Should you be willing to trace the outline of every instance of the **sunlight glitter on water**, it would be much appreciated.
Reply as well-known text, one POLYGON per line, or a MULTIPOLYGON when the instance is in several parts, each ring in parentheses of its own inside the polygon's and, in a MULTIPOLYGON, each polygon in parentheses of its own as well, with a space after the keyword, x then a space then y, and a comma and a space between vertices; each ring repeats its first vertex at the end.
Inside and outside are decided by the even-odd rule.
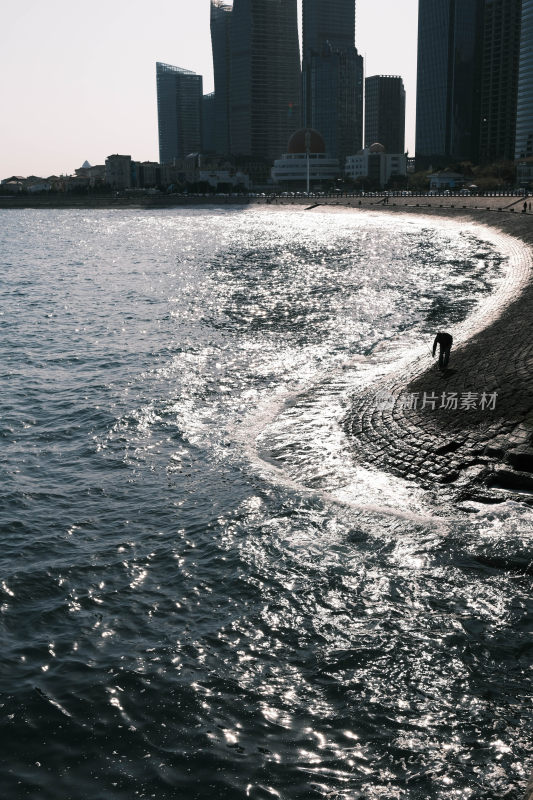
POLYGON ((2 617, 10 680, 5 682, 6 799, 57 797, 57 779, 64 796, 120 798, 280 798, 284 800, 402 800, 519 797, 529 744, 527 657, 532 511, 511 503, 473 514, 435 507, 418 487, 355 465, 341 425, 354 388, 370 383, 425 343, 440 324, 457 324, 500 283, 506 259, 472 229, 375 215, 208 209, 153 212, 41 212, 10 215, 0 236, 9 260, 0 277, 3 306, 9 318, 0 346, 11 385, 1 431, 6 453, 2 617))

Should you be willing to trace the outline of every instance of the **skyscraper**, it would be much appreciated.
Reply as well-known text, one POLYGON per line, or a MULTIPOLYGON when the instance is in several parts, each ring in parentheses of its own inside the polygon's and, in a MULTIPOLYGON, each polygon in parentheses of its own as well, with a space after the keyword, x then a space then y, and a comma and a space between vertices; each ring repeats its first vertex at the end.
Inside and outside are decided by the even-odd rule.
POLYGON ((481 82, 480 158, 481 163, 514 158, 518 79, 520 48, 520 35, 522 0, 485 0, 483 35, 482 78, 481 82))
POLYGON ((377 75, 366 78, 365 83, 365 146, 369 147, 374 143, 380 143, 384 146, 387 153, 404 153, 405 143, 405 91, 402 78, 398 76, 387 76, 377 75))
POLYGON ((216 103, 216 98, 215 93, 211 93, 203 95, 202 104, 202 152, 212 154, 217 153, 217 144, 216 103))
POLYGON ((516 138, 515 153, 515 158, 533 157, 533 0, 523 0, 522 9, 521 36, 518 91, 517 104, 516 138))
POLYGON ((231 25, 230 134, 232 154, 266 159, 271 162, 286 150, 290 135, 301 125, 301 77, 297 17, 297 0, 234 0, 231 25))
POLYGON ((467 160, 478 162, 479 136, 482 34, 483 28, 483 0, 419 0, 416 147, 417 164, 422 167, 431 164, 435 167, 448 165, 449 161, 467 160))
POLYGON ((211 33, 215 90, 214 108, 215 122, 215 148, 217 153, 224 155, 231 153, 230 128, 230 90, 231 60, 230 56, 231 36, 232 6, 221 0, 211 0, 211 33))
POLYGON ((202 124, 203 78, 193 72, 169 65, 157 61, 156 68, 159 138, 160 164, 170 163, 176 158, 182 158, 192 152, 202 152, 202 124))
POLYGON ((329 41, 334 48, 347 49, 354 47, 355 41, 355 35, 356 5, 355 0, 303 0, 302 11, 303 55, 304 60, 310 52, 320 52, 324 42, 329 41))
POLYGON ((342 166, 347 155, 357 152, 362 146, 363 110, 363 60, 355 47, 355 0, 303 0, 303 90, 304 118, 306 125, 319 131, 325 139, 328 153, 340 160, 342 166))
POLYGON ((344 49, 334 48, 329 42, 325 42, 318 53, 313 52, 309 55, 305 66, 306 78, 306 88, 310 126, 320 132, 325 139, 328 155, 338 159, 343 170, 346 157, 359 151, 362 146, 363 108, 363 58, 359 56, 355 47, 344 49))

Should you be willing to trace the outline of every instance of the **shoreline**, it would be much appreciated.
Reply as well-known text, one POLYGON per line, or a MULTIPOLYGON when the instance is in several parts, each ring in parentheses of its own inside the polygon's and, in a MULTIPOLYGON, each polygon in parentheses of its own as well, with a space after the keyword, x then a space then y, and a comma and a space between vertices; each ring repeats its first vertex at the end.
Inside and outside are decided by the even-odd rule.
MULTIPOLYGON (((251 197, 243 196, 221 197, 195 197, 164 195, 135 195, 118 197, 107 195, 44 195, 32 196, 0 196, 0 210, 29 209, 42 209, 123 210, 146 210, 179 209, 210 207, 245 207, 264 206, 270 208, 304 207, 310 210, 329 207, 362 210, 370 209, 388 211, 402 210, 417 213, 425 209, 430 209, 430 214, 453 210, 518 214, 522 215, 523 196, 458 197, 430 196, 391 197, 388 205, 383 205, 384 197, 302 197, 298 198, 282 197, 251 197)), ((523 216, 533 216, 533 212, 528 211, 523 216)))
POLYGON ((72 210, 76 209, 87 210, 152 210, 173 209, 209 206, 215 205, 220 207, 250 205, 257 202, 266 203, 266 198, 255 198, 237 197, 225 198, 197 197, 193 198, 150 195, 138 195, 115 197, 94 195, 90 196, 77 195, 64 197, 56 196, 19 197, 15 195, 12 197, 0 196, 0 210, 33 209, 72 210))
MULTIPOLYGON (((439 208, 411 201, 430 198, 395 198, 396 202, 384 206, 373 197, 364 206, 350 198, 303 206, 307 212, 398 214, 433 222, 440 221, 465 226, 481 239, 495 246, 508 260, 508 267, 497 289, 481 302, 465 320, 452 329, 454 345, 449 369, 442 375, 428 354, 432 342, 426 342, 415 351, 404 355, 397 368, 391 368, 384 377, 352 394, 351 409, 341 424, 351 443, 354 459, 360 466, 376 469, 414 483, 433 495, 434 504, 451 503, 470 513, 479 512, 479 504, 495 504, 510 500, 533 507, 533 309, 533 215, 502 209, 500 203, 510 198, 482 198, 493 205, 481 209, 475 207, 476 198, 458 208, 452 203, 439 203, 439 208), (456 394, 459 402, 466 393, 474 394, 479 405, 483 393, 488 398, 496 394, 496 408, 440 410, 441 394, 456 394), (436 396, 435 408, 417 409, 402 407, 404 396, 418 395, 420 406, 425 395, 429 398, 436 396), (377 394, 394 397, 393 408, 379 408, 377 394)), ((302 204, 291 201, 270 208, 286 209, 288 205, 301 209, 302 204)), ((440 201, 454 201, 458 198, 436 198, 440 201)))
POLYGON ((434 493, 436 502, 462 503, 464 510, 474 512, 479 510, 468 501, 489 504, 512 500, 533 506, 533 245, 533 220, 524 214, 498 214, 497 221, 491 212, 448 208, 428 213, 427 208, 379 207, 381 213, 401 213, 433 220, 440 218, 475 227, 480 238, 495 244, 509 259, 509 268, 499 287, 462 323, 452 330, 455 339, 449 369, 441 374, 426 351, 432 344, 426 342, 422 352, 406 358, 399 367, 375 384, 353 394, 351 410, 344 422, 344 428, 352 443, 354 456, 358 462, 413 482, 434 493), (480 403, 482 395, 498 395, 495 407, 463 409, 441 409, 442 396, 456 395, 460 403, 468 392, 480 403), (388 408, 380 408, 376 402, 377 393, 393 398, 388 408), (418 408, 405 406, 412 397, 417 397, 418 408), (429 403, 422 409, 424 394, 429 403))
MULTIPOLYGON (((427 352, 432 343, 424 343, 424 355, 415 352, 377 383, 353 394, 351 411, 343 422, 357 462, 408 480, 436 493, 436 501, 462 502, 466 511, 478 510, 467 502, 498 503, 510 499, 533 506, 533 214, 517 212, 524 200, 519 197, 396 197, 386 206, 380 198, 318 198, 310 204, 310 198, 283 198, 267 203, 265 198, 224 198, 222 203, 209 198, 182 198, 175 204, 156 197, 140 204, 128 198, 128 203, 95 206, 84 204, 52 206, 38 201, 31 209, 59 208, 136 210, 147 211, 167 209, 244 207, 317 212, 400 214, 415 218, 447 221, 477 229, 481 238, 489 241, 510 258, 511 275, 452 332, 455 340, 449 369, 443 375, 435 368, 427 352), (455 394, 460 398, 464 393, 498 395, 495 409, 446 410, 439 407, 415 408, 401 407, 407 396, 428 397, 455 394), (395 400, 391 408, 379 408, 376 403, 377 392, 391 395, 395 400)), ((8 208, 30 208, 13 204, 8 208)))

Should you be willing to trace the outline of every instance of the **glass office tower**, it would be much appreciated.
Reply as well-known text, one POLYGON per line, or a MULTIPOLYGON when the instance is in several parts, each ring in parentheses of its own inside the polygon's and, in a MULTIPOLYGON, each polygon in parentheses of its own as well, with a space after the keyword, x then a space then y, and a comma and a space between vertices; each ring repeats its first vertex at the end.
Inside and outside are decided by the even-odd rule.
POLYGON ((203 78, 193 72, 163 63, 157 62, 156 69, 160 164, 167 164, 178 158, 182 158, 193 152, 202 152, 202 122, 203 78))
POLYGON ((324 42, 320 52, 308 55, 306 66, 307 96, 309 111, 310 127, 320 132, 326 143, 327 154, 339 160, 343 172, 346 156, 356 154, 362 147, 363 109, 363 60, 354 47, 346 49, 335 48, 328 42, 324 42))
POLYGON ((514 158, 520 45, 520 35, 522 0, 485 0, 484 18, 482 80, 481 85, 480 162, 490 162, 514 158))
POLYGON ((202 108, 202 152, 208 154, 213 154, 217 153, 217 148, 216 99, 215 92, 203 95, 202 108))
POLYGON ((303 95, 304 117, 306 125, 319 131, 325 139, 328 154, 339 159, 342 169, 347 156, 356 153, 362 146, 363 112, 363 60, 355 47, 355 0, 303 0, 302 10, 303 48, 303 95))
POLYGON ((324 42, 329 41, 334 48, 347 49, 355 46, 355 33, 356 5, 355 0, 303 0, 302 9, 303 59, 311 52, 319 52, 324 42))
POLYGON ((398 76, 387 76, 377 75, 366 78, 365 83, 365 146, 369 147, 375 143, 380 143, 384 146, 387 153, 404 153, 405 143, 405 110, 406 96, 402 78, 398 76))
POLYGON ((214 106, 215 122, 215 149, 218 154, 225 155, 231 153, 230 126, 230 87, 231 65, 230 51, 231 37, 232 6, 220 0, 211 0, 211 33, 213 60, 215 92, 214 106))
POLYGON ((517 105, 515 158, 533 157, 533 0, 523 0, 522 13, 519 75, 517 105))
POLYGON ((272 162, 286 151, 290 135, 301 126, 301 76, 297 16, 297 0, 234 0, 231 27, 231 68, 230 89, 231 107, 230 112, 231 150, 234 155, 263 159, 272 162))
POLYGON ((477 164, 479 152, 479 132, 482 40, 483 26, 483 0, 419 0, 416 147, 417 166, 421 168, 431 165, 435 168, 448 166, 451 161, 469 160, 477 164))

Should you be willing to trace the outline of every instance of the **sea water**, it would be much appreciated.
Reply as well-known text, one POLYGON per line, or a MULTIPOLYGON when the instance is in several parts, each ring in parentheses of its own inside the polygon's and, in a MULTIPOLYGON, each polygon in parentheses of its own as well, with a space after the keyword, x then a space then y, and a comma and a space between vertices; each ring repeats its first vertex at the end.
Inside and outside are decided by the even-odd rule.
POLYGON ((342 425, 353 394, 422 343, 429 351, 436 329, 454 327, 504 281, 506 258, 475 229, 406 216, 242 207, 227 209, 2 211, 0 218, 0 461, 1 793, 3 800, 227 799, 338 800, 519 800, 531 765, 531 511, 517 502, 462 511, 433 504, 418 487, 357 464, 342 425))

